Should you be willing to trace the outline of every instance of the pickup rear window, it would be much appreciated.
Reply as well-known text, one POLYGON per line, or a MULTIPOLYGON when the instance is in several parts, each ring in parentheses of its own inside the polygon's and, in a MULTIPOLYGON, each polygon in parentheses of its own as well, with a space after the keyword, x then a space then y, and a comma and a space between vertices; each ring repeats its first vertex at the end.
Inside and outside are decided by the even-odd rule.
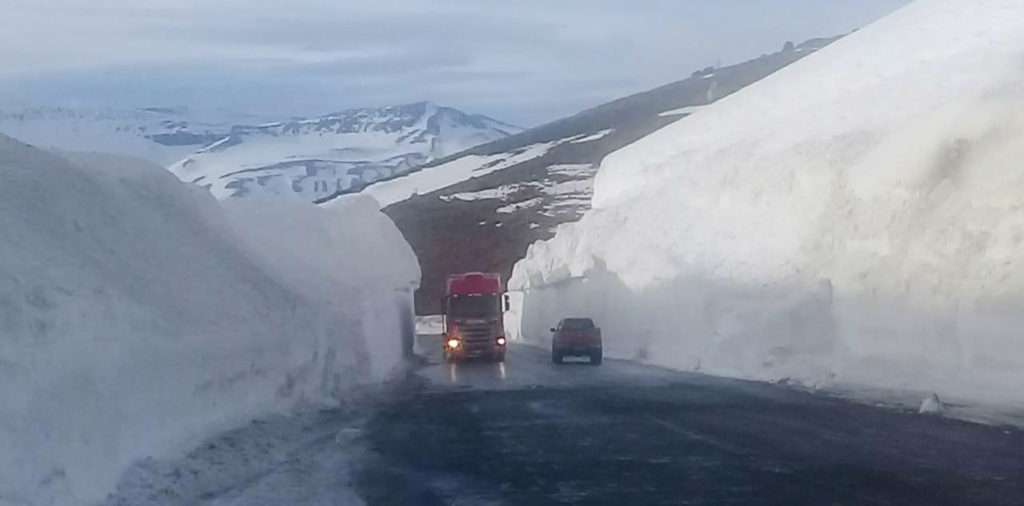
POLYGON ((594 322, 589 318, 571 318, 569 319, 565 319, 562 324, 561 329, 566 330, 591 330, 595 328, 594 322))

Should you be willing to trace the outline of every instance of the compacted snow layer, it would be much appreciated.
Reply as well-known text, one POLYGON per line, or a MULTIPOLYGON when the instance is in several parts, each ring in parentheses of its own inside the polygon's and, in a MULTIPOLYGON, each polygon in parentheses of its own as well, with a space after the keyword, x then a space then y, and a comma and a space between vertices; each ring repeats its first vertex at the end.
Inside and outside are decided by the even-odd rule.
POLYGON ((400 359, 402 333, 412 333, 411 290, 418 282, 419 270, 413 252, 371 199, 350 196, 328 211, 308 204, 235 202, 223 206, 201 188, 181 183, 159 166, 99 155, 51 155, 0 135, 0 347, 0 504, 87 504, 103 498, 124 468, 141 458, 162 453, 256 415, 308 405, 338 402, 357 384, 383 378, 400 359))
POLYGON ((602 324, 608 352, 677 367, 759 379, 790 379, 816 385, 842 381, 874 386, 913 388, 996 401, 1023 400, 1024 362, 1024 207, 1024 54, 1024 3, 1014 0, 920 0, 764 80, 607 157, 596 177, 592 209, 580 223, 562 227, 551 241, 535 243, 514 271, 509 286, 525 292, 515 316, 524 338, 539 340, 560 316, 592 315, 602 324))

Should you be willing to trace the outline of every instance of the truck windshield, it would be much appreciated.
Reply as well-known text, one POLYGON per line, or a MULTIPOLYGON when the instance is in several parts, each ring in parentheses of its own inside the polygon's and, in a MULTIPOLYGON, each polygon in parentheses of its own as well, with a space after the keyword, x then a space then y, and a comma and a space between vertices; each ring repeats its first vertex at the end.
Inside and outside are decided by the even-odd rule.
POLYGON ((500 314, 499 297, 496 295, 465 295, 449 297, 448 310, 449 316, 464 317, 494 317, 500 314))

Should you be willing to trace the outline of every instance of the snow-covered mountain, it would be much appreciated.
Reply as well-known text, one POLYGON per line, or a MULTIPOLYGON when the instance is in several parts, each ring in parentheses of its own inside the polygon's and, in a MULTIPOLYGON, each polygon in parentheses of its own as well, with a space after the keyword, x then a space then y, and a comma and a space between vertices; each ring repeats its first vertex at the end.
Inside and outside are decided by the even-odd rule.
POLYGON ((182 107, 174 108, 158 107, 138 109, 46 107, 0 108, 0 132, 30 144, 44 148, 72 151, 92 151, 134 156, 166 166, 228 135, 232 125, 257 123, 265 120, 257 117, 215 112, 200 113, 182 107))
POLYGON ((297 196, 311 201, 344 191, 357 190, 372 182, 402 174, 437 159, 517 133, 520 128, 480 115, 470 115, 449 107, 441 107, 428 102, 400 106, 354 109, 315 118, 253 126, 235 126, 227 137, 174 164, 170 168, 179 178, 208 188, 217 198, 244 197, 258 195, 297 196))
POLYGON ((920 0, 743 90, 606 157, 595 180, 592 208, 580 222, 561 227, 552 240, 532 244, 525 259, 516 265, 509 285, 525 294, 519 313, 524 337, 535 339, 554 321, 567 314, 600 315, 605 329, 605 353, 645 358, 669 366, 750 378, 793 381, 816 387, 843 384, 909 388, 1020 406, 1024 376, 1024 192, 1024 5, 1020 0, 920 0))

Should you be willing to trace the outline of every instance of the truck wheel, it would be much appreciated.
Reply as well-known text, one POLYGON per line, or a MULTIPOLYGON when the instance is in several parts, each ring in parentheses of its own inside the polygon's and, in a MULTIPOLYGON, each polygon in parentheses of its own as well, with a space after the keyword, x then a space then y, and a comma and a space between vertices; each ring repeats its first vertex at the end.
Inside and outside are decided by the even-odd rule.
POLYGON ((590 363, 593 365, 600 365, 602 362, 603 355, 602 351, 598 351, 590 354, 590 363))
POLYGON ((553 350, 552 355, 552 359, 555 364, 562 364, 563 362, 563 355, 559 352, 554 352, 553 350))
POLYGON ((501 363, 505 361, 505 352, 503 352, 496 354, 493 358, 493 362, 497 363, 501 363))

